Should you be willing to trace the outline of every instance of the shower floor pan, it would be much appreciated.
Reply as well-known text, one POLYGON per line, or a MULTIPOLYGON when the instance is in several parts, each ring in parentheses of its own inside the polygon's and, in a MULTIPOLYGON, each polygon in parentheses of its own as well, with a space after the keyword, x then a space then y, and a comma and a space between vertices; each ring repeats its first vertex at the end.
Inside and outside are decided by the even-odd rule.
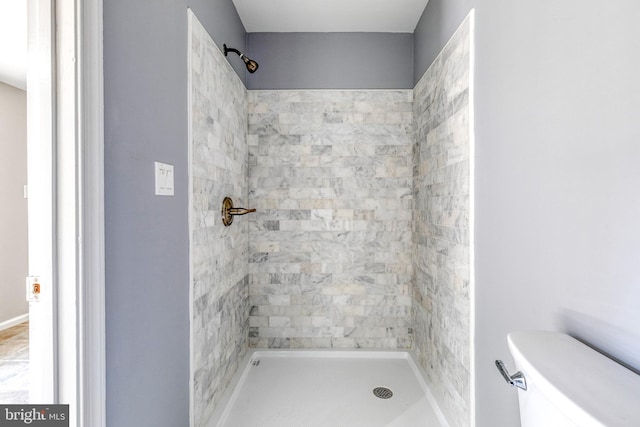
POLYGON ((391 426, 395 427, 448 426, 437 408, 422 376, 409 353, 389 351, 277 351, 251 351, 245 359, 245 366, 239 372, 209 423, 209 427, 361 427, 391 426))

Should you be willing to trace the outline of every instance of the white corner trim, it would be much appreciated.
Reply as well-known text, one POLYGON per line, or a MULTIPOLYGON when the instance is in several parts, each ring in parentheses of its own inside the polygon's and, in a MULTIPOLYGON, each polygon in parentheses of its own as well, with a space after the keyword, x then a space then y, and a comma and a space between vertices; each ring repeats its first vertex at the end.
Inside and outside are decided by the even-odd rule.
POLYGON ((469 126, 470 168, 469 173, 470 181, 470 212, 469 217, 470 239, 469 245, 470 249, 470 288, 469 292, 470 304, 470 333, 469 337, 470 355, 470 413, 471 427, 476 427, 476 415, 477 411, 476 404, 477 389, 476 368, 476 345, 475 341, 476 331, 476 279, 475 256, 475 216, 476 212, 475 205, 476 195, 475 172, 475 156, 476 150, 475 127, 475 57, 476 53, 475 16, 475 9, 471 9, 467 18, 469 21, 469 41, 470 45, 469 62, 469 126))
POLYGON ((0 331, 2 331, 10 328, 24 322, 29 320, 29 315, 27 312, 26 314, 20 315, 13 318, 0 323, 0 331))
POLYGON ((79 185, 79 219, 82 238, 80 242, 79 331, 79 364, 78 368, 79 388, 79 426, 105 427, 106 423, 106 370, 105 329, 104 200, 104 104, 103 81, 103 0, 76 0, 79 21, 76 32, 78 51, 78 142, 80 162, 79 185))
POLYGON ((188 44, 187 55, 188 64, 187 85, 188 119, 188 210, 189 265, 189 332, 190 336, 189 353, 189 427, 195 426, 195 384, 194 379, 195 375, 194 364, 194 337, 193 314, 194 297, 193 288, 194 273, 193 270, 193 253, 192 230, 194 226, 193 214, 193 184, 192 175, 193 137, 192 120, 193 116, 192 105, 192 64, 193 56, 192 52, 193 46, 193 28, 194 22, 197 18, 191 9, 187 7, 187 40, 188 44))

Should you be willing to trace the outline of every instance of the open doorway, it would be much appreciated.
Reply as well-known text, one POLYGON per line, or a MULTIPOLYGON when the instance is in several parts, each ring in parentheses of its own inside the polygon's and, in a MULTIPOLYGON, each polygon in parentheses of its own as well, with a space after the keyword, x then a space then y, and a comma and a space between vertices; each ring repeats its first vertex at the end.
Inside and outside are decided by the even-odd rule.
POLYGON ((54 403, 56 398, 55 339, 56 327, 54 319, 54 246, 56 230, 53 225, 55 188, 54 90, 53 47, 53 4, 37 0, 4 0, 0 5, 0 38, 1 42, 0 75, 2 82, 2 115, 3 149, 2 153, 3 205, 2 265, 6 280, 3 284, 2 307, 2 341, 0 345, 0 403, 24 404, 29 403, 54 403), (44 285, 40 293, 40 284, 25 293, 25 279, 35 271, 42 278, 38 280, 44 285))
POLYGON ((25 297, 25 278, 28 273, 28 246, 26 185, 27 181, 27 103, 26 80, 27 44, 27 8, 24 0, 5 0, 0 3, 0 180, 0 205, 2 209, 0 216, 0 403, 22 404, 29 401, 30 378, 29 371, 29 306, 25 297))
MULTIPOLYGON (((102 0, 2 0, 0 6, 15 3, 26 7, 28 43, 27 96, 28 254, 28 279, 39 287, 27 286, 26 293, 22 277, 22 295, 38 299, 29 303, 29 404, 69 404, 69 426, 105 426, 104 298, 103 142, 102 59, 102 0)), ((14 17, 0 11, 0 30, 5 27, 1 17, 13 22, 14 17)), ((15 42, 15 36, 1 36, 8 41, 15 42)))

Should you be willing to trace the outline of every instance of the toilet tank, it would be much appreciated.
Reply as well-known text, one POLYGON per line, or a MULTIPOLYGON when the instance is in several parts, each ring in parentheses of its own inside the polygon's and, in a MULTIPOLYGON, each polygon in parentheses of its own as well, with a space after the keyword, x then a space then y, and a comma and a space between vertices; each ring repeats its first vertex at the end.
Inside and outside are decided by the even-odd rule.
POLYGON ((518 389, 521 423, 521 427, 589 427, 593 426, 622 427, 640 426, 640 376, 575 339, 563 333, 544 331, 521 331, 508 334, 508 345, 518 370, 522 372, 526 380, 527 390, 518 389))

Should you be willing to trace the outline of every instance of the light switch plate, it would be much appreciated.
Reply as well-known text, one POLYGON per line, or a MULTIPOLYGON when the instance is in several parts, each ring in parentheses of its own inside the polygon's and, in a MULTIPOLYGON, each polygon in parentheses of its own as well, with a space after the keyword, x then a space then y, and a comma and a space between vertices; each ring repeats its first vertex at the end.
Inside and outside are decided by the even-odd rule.
POLYGON ((174 196, 174 169, 173 165, 171 165, 159 162, 155 162, 155 194, 163 196, 174 196))

